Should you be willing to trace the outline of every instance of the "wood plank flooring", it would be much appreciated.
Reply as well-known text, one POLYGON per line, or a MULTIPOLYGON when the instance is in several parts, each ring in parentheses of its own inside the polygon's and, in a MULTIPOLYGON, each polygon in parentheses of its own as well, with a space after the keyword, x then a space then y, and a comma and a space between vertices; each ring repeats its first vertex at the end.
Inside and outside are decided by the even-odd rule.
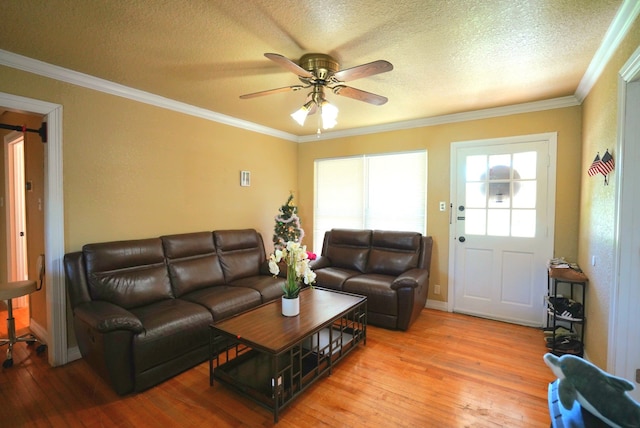
MULTIPOLYGON (((321 379, 282 412, 277 427, 510 427, 549 427, 550 420, 547 405, 547 385, 555 379, 541 358, 546 351, 541 330, 462 315, 425 309, 416 323, 406 332, 391 331, 369 326, 367 344, 356 349, 335 367, 332 375, 321 379)), ((219 384, 209 387, 207 362, 142 393, 120 397, 81 360, 54 369, 48 365, 45 355, 37 356, 34 348, 19 343, 14 352, 14 367, 0 371, 0 427, 237 427, 274 426, 272 413, 219 384)), ((6 311, 0 311, 0 336, 6 336, 6 311)))

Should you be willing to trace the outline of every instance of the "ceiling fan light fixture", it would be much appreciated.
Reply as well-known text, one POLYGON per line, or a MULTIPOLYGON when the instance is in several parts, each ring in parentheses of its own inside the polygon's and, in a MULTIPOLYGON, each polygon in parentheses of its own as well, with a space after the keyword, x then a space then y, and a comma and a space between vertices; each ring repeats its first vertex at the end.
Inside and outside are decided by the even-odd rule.
POLYGON ((318 135, 320 131, 320 120, 324 129, 331 129, 337 125, 338 109, 324 99, 324 89, 332 90, 335 94, 376 105, 382 105, 389 101, 386 97, 344 85, 344 82, 371 76, 393 70, 393 65, 386 60, 379 60, 346 69, 341 69, 340 64, 329 55, 316 53, 306 54, 296 63, 279 54, 265 52, 264 56, 297 75, 303 85, 294 85, 241 95, 240 99, 248 99, 266 95, 288 91, 296 91, 308 88, 312 88, 307 102, 299 109, 290 115, 300 126, 304 126, 307 116, 315 113, 318 109, 318 135))
POLYGON ((300 126, 303 126, 311 108, 313 104, 313 101, 310 101, 305 104, 299 109, 290 115, 300 126))
POLYGON ((337 123, 337 116, 339 111, 337 107, 331 104, 327 101, 323 100, 320 106, 321 113, 323 126, 323 129, 330 129, 334 127, 337 123))

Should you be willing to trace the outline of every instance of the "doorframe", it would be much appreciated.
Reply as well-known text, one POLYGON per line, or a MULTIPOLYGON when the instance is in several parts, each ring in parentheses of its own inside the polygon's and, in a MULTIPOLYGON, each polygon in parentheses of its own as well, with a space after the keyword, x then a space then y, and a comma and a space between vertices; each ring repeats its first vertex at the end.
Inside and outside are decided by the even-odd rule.
MULTIPOLYGON (((551 255, 552 257, 555 239, 556 179, 557 151, 557 132, 546 132, 548 133, 531 134, 516 136, 456 142, 451 143, 450 158, 450 199, 451 203, 456 200, 457 190, 457 149, 462 148, 467 148, 478 146, 500 145, 542 141, 547 141, 549 145, 548 156, 547 199, 547 231, 551 244, 551 255)), ((453 313, 455 296, 454 289, 455 263, 455 247, 456 231, 452 216, 449 227, 448 286, 447 311, 453 313)), ((541 322, 544 323, 545 316, 541 312, 541 322)), ((455 208, 450 206, 451 210, 455 208)), ((451 212, 450 216, 455 214, 451 212)))
POLYGON ((634 221, 638 221, 640 214, 640 201, 632 199, 635 184, 640 180, 640 170, 635 162, 640 153, 640 136, 638 122, 626 121, 628 84, 640 78, 640 48, 639 46, 619 72, 618 82, 617 153, 615 176, 616 184, 614 230, 614 271, 610 297, 607 366, 607 371, 621 377, 628 377, 636 368, 628 366, 636 362, 628 360, 627 343, 632 332, 629 321, 637 311, 638 293, 634 291, 632 285, 636 283, 637 277, 633 267, 636 262, 637 253, 633 251, 634 236, 626 231, 634 231, 634 221))
POLYGON ((45 146, 45 194, 44 201, 45 223, 45 234, 44 239, 46 275, 45 280, 47 285, 46 290, 47 321, 46 342, 48 346, 48 361, 50 365, 56 366, 68 363, 66 299, 65 277, 63 267, 64 248, 64 203, 63 184, 62 117, 63 109, 61 105, 0 92, 0 105, 7 109, 44 115, 47 123, 48 136, 45 146))

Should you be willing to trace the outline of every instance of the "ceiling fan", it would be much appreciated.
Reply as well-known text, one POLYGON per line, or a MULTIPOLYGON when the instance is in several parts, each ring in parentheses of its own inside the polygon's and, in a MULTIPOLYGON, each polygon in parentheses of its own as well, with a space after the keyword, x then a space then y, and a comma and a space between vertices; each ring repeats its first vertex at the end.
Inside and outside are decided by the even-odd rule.
POLYGON ((350 81, 390 71, 393 69, 393 65, 386 60, 379 60, 350 68, 340 70, 340 64, 329 55, 316 53, 306 54, 301 57, 298 64, 279 54, 265 52, 264 56, 297 75, 303 85, 294 85, 241 95, 240 99, 248 99, 271 94, 290 91, 296 91, 311 88, 305 104, 291 116, 302 126, 308 114, 313 114, 320 108, 324 129, 333 127, 336 123, 337 113, 336 107, 328 103, 324 95, 324 88, 329 89, 335 94, 376 105, 382 105, 389 101, 386 97, 344 85, 344 82, 350 81))

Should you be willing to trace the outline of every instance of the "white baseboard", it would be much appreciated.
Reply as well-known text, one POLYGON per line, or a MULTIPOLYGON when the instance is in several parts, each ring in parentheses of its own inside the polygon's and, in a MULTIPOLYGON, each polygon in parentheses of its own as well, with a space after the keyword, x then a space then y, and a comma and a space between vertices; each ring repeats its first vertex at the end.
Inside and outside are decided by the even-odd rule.
POLYGON ((44 328, 38 323, 33 319, 31 318, 29 321, 29 329, 41 342, 46 344, 47 343, 48 335, 47 330, 44 328))
MULTIPOLYGON (((34 320, 30 318, 29 330, 43 343, 47 344, 47 331, 38 323, 34 320)), ((67 362, 75 361, 76 360, 82 358, 82 356, 79 350, 78 345, 67 349, 67 362)))
POLYGON ((447 312, 448 311, 448 307, 447 302, 432 300, 427 300, 425 307, 425 308, 438 310, 447 312))
POLYGON ((69 362, 77 360, 82 358, 82 356, 77 345, 73 347, 67 349, 67 362, 69 362))

